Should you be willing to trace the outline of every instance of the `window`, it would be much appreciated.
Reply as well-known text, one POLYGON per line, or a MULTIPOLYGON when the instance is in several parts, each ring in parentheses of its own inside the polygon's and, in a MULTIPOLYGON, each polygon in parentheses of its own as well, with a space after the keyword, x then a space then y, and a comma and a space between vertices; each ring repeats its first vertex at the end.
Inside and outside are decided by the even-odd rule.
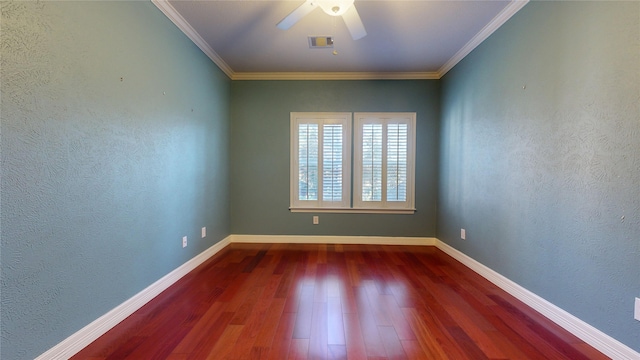
POLYGON ((351 138, 352 113, 291 113, 291 196, 290 207, 292 211, 312 211, 323 210, 337 212, 393 212, 414 213, 414 169, 416 113, 355 113, 353 118, 354 136, 351 138), (351 168, 352 148, 354 166, 351 168), (352 199, 351 188, 354 194, 352 199))
POLYGON ((355 134, 354 139, 354 208, 373 209, 393 209, 414 210, 414 197, 413 193, 415 144, 415 113, 354 113, 355 134))
POLYGON ((351 158, 350 154, 351 128, 351 113, 291 113, 291 208, 326 208, 331 209, 350 208, 350 189, 351 158))

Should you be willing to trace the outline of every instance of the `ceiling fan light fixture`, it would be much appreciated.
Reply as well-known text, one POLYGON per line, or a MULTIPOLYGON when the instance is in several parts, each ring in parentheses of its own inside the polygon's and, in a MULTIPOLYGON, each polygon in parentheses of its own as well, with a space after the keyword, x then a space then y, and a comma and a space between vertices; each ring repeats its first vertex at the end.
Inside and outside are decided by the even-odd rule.
POLYGON ((367 35, 366 31, 357 10, 353 0, 307 0, 294 10, 276 25, 279 29, 286 30, 290 28, 303 18, 314 10, 318 5, 327 14, 334 17, 341 16, 350 33, 353 40, 357 40, 367 35))
POLYGON ((353 4, 355 0, 317 0, 316 2, 321 8, 325 13, 331 16, 340 16, 344 14, 353 4))

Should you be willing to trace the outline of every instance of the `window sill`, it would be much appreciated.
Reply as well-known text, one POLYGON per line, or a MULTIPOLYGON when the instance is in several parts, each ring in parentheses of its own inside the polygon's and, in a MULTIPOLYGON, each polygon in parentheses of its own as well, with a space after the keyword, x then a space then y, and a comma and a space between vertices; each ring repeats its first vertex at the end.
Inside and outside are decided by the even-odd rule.
POLYGON ((344 213, 367 214, 414 214, 416 211, 416 209, 402 209, 382 208, 378 209, 372 208, 302 208, 299 207, 295 208, 289 208, 290 212, 313 213, 344 213))

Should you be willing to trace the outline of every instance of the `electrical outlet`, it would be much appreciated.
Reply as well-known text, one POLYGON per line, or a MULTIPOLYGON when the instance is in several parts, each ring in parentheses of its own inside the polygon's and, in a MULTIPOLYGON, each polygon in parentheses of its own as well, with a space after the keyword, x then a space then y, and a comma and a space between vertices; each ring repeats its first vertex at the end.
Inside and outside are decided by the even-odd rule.
POLYGON ((460 232, 460 236, 462 240, 465 240, 466 238, 466 233, 465 229, 461 229, 460 232))
POLYGON ((636 320, 640 321, 640 298, 635 298, 635 302, 634 315, 635 320, 636 320))
POLYGON ((319 223, 319 216, 313 216, 313 217, 312 221, 314 225, 318 225, 319 223))
POLYGON ((187 236, 183 236, 182 239, 182 246, 183 248, 187 247, 187 236))
POLYGON ((201 230, 201 238, 205 238, 206 236, 206 227, 202 227, 201 230))

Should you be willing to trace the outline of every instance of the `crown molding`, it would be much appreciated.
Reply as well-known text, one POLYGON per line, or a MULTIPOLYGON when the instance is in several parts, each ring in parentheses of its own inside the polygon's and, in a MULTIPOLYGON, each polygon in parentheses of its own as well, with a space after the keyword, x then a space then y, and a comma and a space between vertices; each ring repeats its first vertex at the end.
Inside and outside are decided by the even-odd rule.
POLYGON ((479 32, 439 69, 437 73, 439 79, 443 76, 478 46, 507 21, 516 13, 530 1, 528 0, 513 0, 490 22, 479 32))
POLYGON ((405 80, 428 79, 439 79, 438 73, 432 72, 235 72, 231 78, 233 80, 405 80))
POLYGON ((436 72, 235 72, 209 45, 199 34, 177 11, 167 0, 150 0, 154 5, 162 12, 218 66, 231 80, 412 80, 439 79, 443 76, 523 7, 527 4, 530 0, 513 0, 488 24, 436 72))
POLYGON ((151 0, 152 3, 162 12, 188 37, 230 78, 233 78, 234 72, 231 68, 208 44, 199 34, 177 11, 167 0, 151 0))

